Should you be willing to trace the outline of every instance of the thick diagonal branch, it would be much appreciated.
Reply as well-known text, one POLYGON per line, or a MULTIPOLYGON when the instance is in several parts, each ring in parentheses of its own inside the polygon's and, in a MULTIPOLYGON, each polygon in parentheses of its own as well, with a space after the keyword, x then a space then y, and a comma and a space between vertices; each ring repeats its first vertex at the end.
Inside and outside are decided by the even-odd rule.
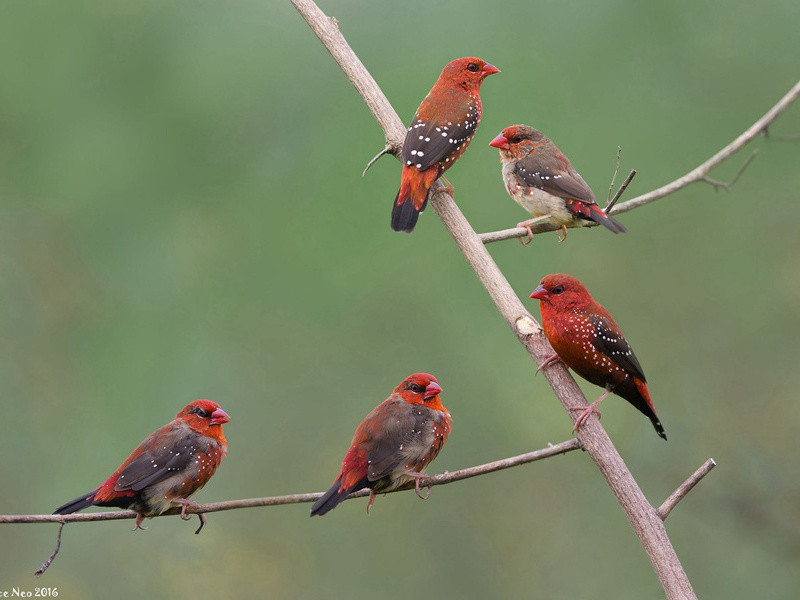
MULTIPOLYGON (((646 551, 669 600, 697 598, 666 533, 663 522, 656 511, 647 500, 597 419, 590 419, 579 431, 578 437, 584 448, 599 468, 629 519, 646 551)), ((439 185, 431 200, 432 205, 491 297, 498 310, 538 365, 553 353, 537 322, 526 310, 489 254, 484 245, 456 205, 451 195, 443 191, 443 186, 439 185)), ((375 97, 383 94, 373 79, 353 81, 353 75, 366 70, 339 31, 336 22, 328 17, 310 0, 292 0, 294 5, 360 92, 365 87, 371 102, 370 108, 383 129, 386 139, 402 139, 405 129, 388 101, 375 102, 375 97)), ((575 381, 562 366, 556 364, 543 372, 565 409, 586 405, 586 401, 575 381)))

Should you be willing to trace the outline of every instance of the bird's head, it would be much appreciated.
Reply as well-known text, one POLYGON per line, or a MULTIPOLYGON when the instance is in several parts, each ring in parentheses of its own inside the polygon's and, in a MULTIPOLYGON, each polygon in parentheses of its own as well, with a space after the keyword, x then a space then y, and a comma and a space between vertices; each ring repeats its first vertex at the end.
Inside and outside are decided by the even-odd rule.
POLYGON ((499 72, 499 69, 483 60, 475 57, 465 57, 454 60, 445 66, 439 78, 440 81, 460 86, 469 91, 477 92, 484 79, 488 76, 499 72))
POLYGON ((403 400, 411 404, 421 404, 437 410, 444 410, 441 403, 440 394, 442 390, 434 376, 426 373, 414 373, 408 377, 395 388, 395 394, 399 395, 403 400))
POLYGON ((537 148, 550 140, 536 129, 525 125, 518 124, 507 127, 496 137, 488 145, 499 149, 501 158, 521 158, 536 151, 537 148))
POLYGON ((210 400, 200 399, 192 402, 187 405, 177 414, 176 418, 185 422, 194 430, 200 433, 209 433, 209 429, 221 430, 223 424, 229 422, 230 418, 228 414, 221 408, 219 404, 210 400))
POLYGON ((563 274, 551 274, 544 277, 537 288, 531 293, 530 297, 540 300, 541 305, 549 304, 558 309, 566 309, 572 306, 579 306, 591 301, 591 296, 583 285, 575 278, 571 276, 563 274))

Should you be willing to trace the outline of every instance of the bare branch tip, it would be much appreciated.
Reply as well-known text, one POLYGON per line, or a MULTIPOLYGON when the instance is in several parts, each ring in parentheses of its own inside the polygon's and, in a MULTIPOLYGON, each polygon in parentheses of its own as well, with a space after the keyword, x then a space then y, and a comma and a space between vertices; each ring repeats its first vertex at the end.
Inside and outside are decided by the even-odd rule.
POLYGON ((712 458, 709 458, 667 498, 657 510, 658 516, 664 521, 672 510, 717 464, 712 458))
MULTIPOLYGON (((636 169, 632 169, 626 178, 623 182, 615 195, 605 208, 605 212, 608 214, 613 208, 637 173, 636 169)), ((613 180, 612 185, 613 187, 613 180)))
POLYGON ((700 180, 714 187, 715 190, 723 189, 729 192, 736 183, 755 158, 759 150, 757 147, 745 160, 741 166, 730 180, 726 182, 714 179, 704 175, 700 180))
POLYGON ((52 563, 58 553, 60 549, 61 543, 62 532, 66 522, 63 520, 59 520, 59 527, 57 535, 57 540, 56 545, 54 550, 51 554, 34 573, 35 577, 40 577, 49 567, 52 563))
POLYGON ((392 146, 387 144, 382 151, 381 151, 370 160, 366 166, 362 173, 362 177, 364 177, 369 169, 383 156, 387 154, 394 154, 398 151, 392 146))
POLYGON ((606 203, 609 204, 609 200, 611 197, 612 190, 614 186, 619 170, 621 161, 621 146, 618 146, 617 150, 616 165, 609 187, 606 200, 606 203))

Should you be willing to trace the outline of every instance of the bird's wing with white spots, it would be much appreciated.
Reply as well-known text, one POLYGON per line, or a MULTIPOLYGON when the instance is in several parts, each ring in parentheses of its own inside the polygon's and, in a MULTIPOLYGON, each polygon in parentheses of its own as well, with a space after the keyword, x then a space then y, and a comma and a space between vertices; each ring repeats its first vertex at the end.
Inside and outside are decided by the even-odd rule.
POLYGON ((416 114, 407 132, 401 156, 404 165, 414 166, 422 171, 440 162, 445 162, 448 167, 447 159, 456 152, 464 148, 464 144, 468 144, 477 127, 477 119, 474 111, 471 111, 465 119, 459 122, 448 121, 436 122, 423 122, 416 114))
POLYGON ((422 430, 429 416, 426 408, 412 405, 408 405, 411 410, 404 411, 395 418, 388 422, 384 421, 380 431, 373 440, 372 449, 367 456, 368 464, 367 476, 370 481, 374 481, 390 474, 416 454, 417 447, 424 434, 422 430))
POLYGON ((595 335, 592 342, 596 348, 628 373, 646 382, 642 368, 630 345, 621 333, 616 333, 610 328, 607 320, 603 317, 590 314, 589 319, 595 330, 595 335))
POLYGON ((197 447, 198 439, 194 436, 179 442, 163 444, 145 451, 125 467, 121 472, 115 488, 118 492, 127 490, 140 491, 146 487, 158 482, 186 469, 193 459, 193 454, 197 447))
POLYGON ((558 172, 543 166, 536 159, 535 154, 522 159, 516 163, 515 175, 521 179, 529 186, 534 187, 561 198, 578 200, 588 203, 595 203, 595 198, 593 192, 579 174, 575 171, 565 172, 558 172))

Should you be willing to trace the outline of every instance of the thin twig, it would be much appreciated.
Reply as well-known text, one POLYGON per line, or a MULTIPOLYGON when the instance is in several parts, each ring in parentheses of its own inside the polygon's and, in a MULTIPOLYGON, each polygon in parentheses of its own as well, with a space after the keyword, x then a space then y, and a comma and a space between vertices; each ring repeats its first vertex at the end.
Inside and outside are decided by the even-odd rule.
POLYGON ((756 156, 759 149, 755 149, 748 157, 733 177, 727 182, 718 181, 707 176, 702 177, 701 180, 713 186, 717 191, 721 188, 727 191, 730 191, 732 187, 738 180, 742 174, 747 168, 756 156))
MULTIPOLYGON (((768 129, 771 123, 800 97, 800 80, 784 96, 757 121, 730 143, 700 165, 683 176, 657 189, 617 205, 610 213, 616 215, 629 211, 669 195, 695 182, 702 181, 716 185, 722 185, 706 177, 708 173, 759 135, 770 140, 797 141, 790 137, 779 138, 768 133, 768 129)), ((504 230, 479 234, 483 243, 488 243, 527 236, 529 232, 522 228, 512 228, 504 230)), ((532 226, 533 234, 555 231, 561 228, 549 223, 542 223, 532 226)), ((720 187, 730 187, 738 178, 741 172, 732 181, 720 187)), ((748 166, 751 158, 745 161, 744 169, 748 166)), ((595 226, 591 222, 588 227, 595 226)))
POLYGON ((374 156, 368 163, 362 173, 362 177, 365 176, 367 172, 371 167, 376 162, 383 156, 390 153, 394 154, 398 150, 387 145, 383 150, 374 156))
POLYGON ((615 195, 612 199, 604 209, 607 214, 612 210, 614 206, 626 189, 630 183, 637 173, 637 170, 632 170, 623 182, 615 195))
POLYGON ((616 164, 614 172, 608 190, 607 194, 606 203, 609 204, 609 200, 611 197, 612 192, 619 170, 621 162, 621 146, 618 146, 616 160, 616 164))
POLYGON ((665 500, 657 510, 659 517, 664 521, 672 510, 716 465, 716 462, 710 458, 699 468, 665 500))
POLYGON ((762 137, 773 141, 786 142, 796 142, 800 141, 800 135, 786 136, 775 136, 770 132, 769 127, 765 127, 761 133, 762 137))
POLYGON ((38 577, 42 575, 52 563, 59 551, 60 550, 62 533, 64 527, 66 523, 64 520, 61 520, 58 531, 57 536, 57 540, 55 548, 51 554, 33 574, 38 577))
POLYGON ((771 123, 793 103, 800 97, 800 81, 798 81, 785 95, 758 120, 729 144, 723 148, 703 163, 683 176, 657 189, 622 203, 617 206, 614 214, 623 213, 662 198, 695 182, 699 181, 713 169, 747 144, 754 138, 766 131, 771 123))
MULTIPOLYGON (((575 438, 537 450, 503 459, 450 472, 430 476, 420 480, 421 487, 428 487, 443 485, 545 459, 582 448, 579 441, 575 438)), ((186 514, 210 513, 238 509, 314 502, 322 496, 320 492, 224 501, 186 507, 186 514)), ((20 515, 0 515, 0 523, 47 523, 52 522, 65 523, 131 519, 136 518, 137 514, 132 510, 88 513, 79 513, 64 515, 42 514, 20 515)), ((370 495, 368 489, 350 494, 349 499, 370 495)), ((166 516, 180 513, 180 507, 158 516, 166 516)), ((414 487, 413 483, 408 487, 403 487, 393 491, 403 491, 414 487)))

